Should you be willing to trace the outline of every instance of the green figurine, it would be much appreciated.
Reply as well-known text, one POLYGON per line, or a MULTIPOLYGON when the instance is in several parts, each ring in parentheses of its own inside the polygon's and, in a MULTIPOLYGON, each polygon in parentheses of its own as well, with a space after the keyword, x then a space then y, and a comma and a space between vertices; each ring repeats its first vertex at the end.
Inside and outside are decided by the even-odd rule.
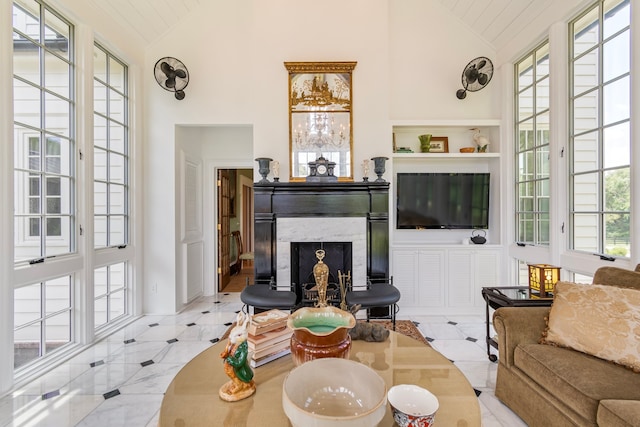
POLYGON ((247 328, 250 318, 240 311, 237 316, 236 325, 230 332, 227 344, 224 350, 220 355, 223 360, 223 364, 226 375, 231 379, 221 387, 219 391, 219 395, 223 400, 232 402, 241 400, 252 395, 256 389, 253 379, 254 374, 249 363, 249 352, 247 340, 248 336, 247 328))

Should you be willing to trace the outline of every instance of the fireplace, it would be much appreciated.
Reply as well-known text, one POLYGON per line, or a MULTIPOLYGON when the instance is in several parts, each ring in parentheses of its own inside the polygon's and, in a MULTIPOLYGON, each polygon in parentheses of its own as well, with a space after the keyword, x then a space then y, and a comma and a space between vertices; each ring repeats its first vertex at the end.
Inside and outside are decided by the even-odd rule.
MULTIPOLYGON (((305 274, 301 269, 300 262, 292 267, 292 252, 315 245, 336 244, 333 248, 338 254, 330 256, 342 257, 342 261, 324 259, 333 273, 339 268, 331 263, 341 263, 342 268, 350 267, 353 285, 364 284, 367 278, 385 278, 389 276, 389 256, 388 183, 351 183, 343 182, 322 184, 301 182, 288 183, 254 183, 255 230, 254 265, 256 279, 267 279, 274 277, 278 286, 287 289, 294 283, 306 282, 308 278, 300 276, 311 273, 310 268, 305 274), (350 252, 351 262, 344 265, 344 252, 350 252)), ((307 255, 304 262, 310 262, 307 255)), ((312 264, 318 261, 313 257, 312 264)))

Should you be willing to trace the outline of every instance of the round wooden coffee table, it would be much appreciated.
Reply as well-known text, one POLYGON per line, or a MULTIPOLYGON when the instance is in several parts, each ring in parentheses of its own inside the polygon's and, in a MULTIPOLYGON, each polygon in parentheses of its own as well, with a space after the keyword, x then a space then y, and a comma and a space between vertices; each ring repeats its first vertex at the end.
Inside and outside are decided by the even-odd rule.
MULTIPOLYGON (((285 376, 294 366, 289 355, 255 369, 256 392, 252 397, 233 403, 222 401, 217 394, 220 386, 227 381, 219 355, 226 343, 225 339, 201 353, 184 366, 169 385, 162 402, 158 426, 165 427, 224 426, 286 426, 290 424, 282 408, 282 386, 285 376)), ((434 426, 453 426, 478 427, 482 425, 479 405, 475 392, 460 370, 441 354, 416 340, 391 331, 388 341, 380 343, 370 343, 362 341, 353 341, 350 358, 374 369, 386 382, 388 388, 393 385, 407 383, 416 384, 428 389, 438 397, 440 404, 434 426)), ((387 403, 387 411, 379 426, 394 426, 390 408, 387 403)))

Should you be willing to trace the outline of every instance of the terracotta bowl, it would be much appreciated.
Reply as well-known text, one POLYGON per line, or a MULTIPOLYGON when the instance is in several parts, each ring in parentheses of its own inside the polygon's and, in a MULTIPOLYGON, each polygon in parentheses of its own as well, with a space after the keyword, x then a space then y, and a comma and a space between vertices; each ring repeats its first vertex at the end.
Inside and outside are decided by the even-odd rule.
POLYGON ((431 427, 434 423, 436 411, 439 407, 439 403, 437 397, 427 390, 416 385, 408 384, 401 384, 390 388, 387 395, 393 413, 394 421, 401 427, 431 427))
POLYGON ((322 358, 305 363, 293 369, 286 377, 283 384, 283 409, 294 427, 331 427, 354 426, 363 427, 376 426, 382 419, 386 411, 386 383, 374 370, 363 364, 350 360, 335 358, 322 358))
POLYGON ((288 327, 294 331, 291 340, 291 353, 295 365, 299 365, 312 360, 330 357, 349 358, 351 345, 351 338, 348 331, 354 327, 356 322, 354 316, 350 313, 332 306, 318 308, 312 307, 303 307, 290 315, 287 323, 288 327))
POLYGON ((471 153, 475 152, 475 147, 464 147, 459 149, 459 151, 462 153, 471 153))

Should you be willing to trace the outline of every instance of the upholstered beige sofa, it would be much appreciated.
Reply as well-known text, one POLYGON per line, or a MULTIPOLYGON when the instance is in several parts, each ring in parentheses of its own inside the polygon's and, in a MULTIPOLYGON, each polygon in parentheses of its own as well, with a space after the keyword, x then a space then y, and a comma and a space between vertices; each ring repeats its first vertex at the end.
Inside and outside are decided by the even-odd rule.
MULTIPOLYGON (((565 347, 539 343, 547 326, 547 320, 551 309, 547 307, 503 307, 494 312, 493 323, 498 336, 499 357, 495 395, 531 426, 559 427, 564 426, 640 426, 640 374, 624 366, 565 347)), ((640 290, 640 273, 613 267, 598 268, 592 283, 640 290)), ((638 294, 632 291, 623 290, 628 293, 638 294)))

